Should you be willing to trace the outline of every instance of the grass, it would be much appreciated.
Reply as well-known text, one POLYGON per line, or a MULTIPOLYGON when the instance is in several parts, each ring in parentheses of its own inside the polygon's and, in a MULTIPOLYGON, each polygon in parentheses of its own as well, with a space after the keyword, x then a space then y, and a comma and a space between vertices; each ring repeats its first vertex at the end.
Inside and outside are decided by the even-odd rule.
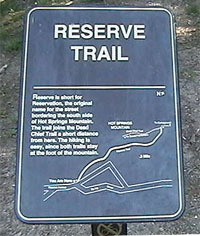
POLYGON ((193 78, 197 76, 197 74, 194 70, 190 69, 184 69, 182 72, 185 77, 189 79, 193 78))
POLYGON ((2 17, 6 15, 11 12, 17 12, 21 10, 25 7, 25 3, 23 1, 17 0, 1 0, 0 3, 0 17, 2 17))
POLYGON ((56 5, 63 4, 63 5, 71 1, 69 0, 39 0, 37 1, 36 1, 38 5, 56 5))
POLYGON ((22 47, 22 40, 17 38, 12 40, 11 40, 6 44, 5 49, 6 51, 10 52, 19 51, 22 47))
POLYGON ((0 118, 2 118, 2 119, 7 117, 7 112, 5 110, 1 109, 0 110, 0 118))
POLYGON ((16 0, 2 0, 0 3, 0 49, 7 52, 15 52, 21 49, 22 43, 22 32, 23 18, 25 10, 25 5, 22 1, 16 0))
POLYGON ((4 52, 14 53, 20 51, 22 47, 22 42, 23 20, 25 12, 28 6, 27 2, 39 5, 48 5, 61 4, 65 4, 69 2, 69 0, 39 0, 35 1, 31 0, 27 1, 19 0, 0 0, 0 49, 4 52))
POLYGON ((200 4, 196 2, 192 2, 187 6, 186 11, 186 13, 189 15, 196 16, 200 16, 200 4))

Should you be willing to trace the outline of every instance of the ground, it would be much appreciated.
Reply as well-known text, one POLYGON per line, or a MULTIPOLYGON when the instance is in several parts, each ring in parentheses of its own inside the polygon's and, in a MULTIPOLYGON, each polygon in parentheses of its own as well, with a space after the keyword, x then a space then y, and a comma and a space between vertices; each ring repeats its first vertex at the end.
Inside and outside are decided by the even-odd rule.
MULTIPOLYGON (((178 54, 179 66, 179 76, 182 122, 182 133, 184 160, 186 207, 184 215, 178 220, 171 222, 136 223, 128 224, 128 234, 138 235, 149 234, 147 235, 160 234, 200 234, 200 158, 200 108, 199 104, 200 98, 200 0, 170 0, 150 1, 142 0, 138 1, 130 0, 107 0, 103 1, 89 0, 84 0, 80 1, 75 1, 72 3, 87 3, 91 4, 98 3, 109 5, 130 5, 142 6, 155 4, 164 6, 171 10, 175 15, 177 23, 178 54)), ((16 5, 13 11, 11 6, 7 15, 3 15, 3 8, 0 4, 0 20, 0 41, 1 39, 0 48, 0 183, 1 187, 0 202, 0 235, 10 236, 11 235, 25 235, 29 236, 50 235, 54 236, 59 235, 91 235, 91 225, 68 225, 28 225, 20 222, 16 217, 14 213, 14 198, 15 176, 16 150, 16 141, 19 89, 19 80, 21 57, 21 24, 24 10, 16 5)), ((32 2, 30 1, 21 1, 24 9, 32 2)), ((68 2, 66 1, 45 1, 38 1, 43 4, 50 2, 68 2)), ((0 0, 1 4, 7 0, 0 0)))

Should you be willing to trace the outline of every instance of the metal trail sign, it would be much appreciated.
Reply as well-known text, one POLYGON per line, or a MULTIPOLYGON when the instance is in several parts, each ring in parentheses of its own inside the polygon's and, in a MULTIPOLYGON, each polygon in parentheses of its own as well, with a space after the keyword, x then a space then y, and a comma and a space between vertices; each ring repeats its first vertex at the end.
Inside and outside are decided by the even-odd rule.
POLYGON ((28 12, 26 21, 21 86, 20 115, 18 130, 17 178, 16 187, 16 215, 23 221, 29 223, 47 223, 114 222, 165 220, 177 219, 183 211, 182 161, 179 104, 179 94, 177 80, 174 25, 173 17, 169 11, 163 8, 96 7, 37 7, 28 12))

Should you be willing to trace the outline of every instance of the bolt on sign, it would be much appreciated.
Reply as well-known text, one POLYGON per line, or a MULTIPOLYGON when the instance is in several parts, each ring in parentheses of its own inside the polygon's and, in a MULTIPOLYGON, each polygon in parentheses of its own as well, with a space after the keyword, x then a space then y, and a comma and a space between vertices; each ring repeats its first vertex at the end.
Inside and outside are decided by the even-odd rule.
POLYGON ((26 20, 23 59, 21 78, 21 94, 18 133, 17 177, 16 188, 16 215, 23 221, 29 223, 88 223, 169 220, 177 219, 183 213, 183 179, 178 86, 175 44, 174 21, 172 14, 166 9, 153 7, 147 8, 115 7, 39 7, 29 10, 26 20))

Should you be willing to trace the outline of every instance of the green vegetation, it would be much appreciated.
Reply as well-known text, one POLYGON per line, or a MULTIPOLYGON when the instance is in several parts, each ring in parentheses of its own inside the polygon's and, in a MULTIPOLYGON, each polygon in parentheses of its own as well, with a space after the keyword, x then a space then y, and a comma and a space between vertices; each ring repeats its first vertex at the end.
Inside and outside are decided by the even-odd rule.
POLYGON ((24 9, 25 5, 26 4, 22 1, 16 0, 0 0, 0 16, 1 18, 6 15, 12 12, 17 12, 23 9, 24 9))
POLYGON ((35 2, 39 5, 60 5, 58 4, 63 5, 64 5, 70 2, 70 0, 38 0, 35 2))
POLYGON ((0 118, 6 118, 7 116, 7 114, 5 110, 0 109, 0 118))
POLYGON ((23 21, 24 15, 27 8, 32 5, 51 5, 66 4, 70 2, 70 0, 41 0, 35 1, 31 0, 27 1, 19 0, 0 0, 0 50, 2 50, 5 52, 13 53, 19 51, 22 47, 22 41, 23 21))
POLYGON ((21 48, 22 42, 22 25, 24 13, 25 4, 21 1, 13 0, 1 0, 0 3, 0 48, 6 51, 10 52, 17 51, 21 48))
POLYGON ((193 78, 197 76, 197 74, 194 70, 190 69, 184 69, 182 72, 182 73, 185 77, 189 79, 193 78))
POLYGON ((22 40, 20 39, 15 39, 11 40, 7 43, 5 47, 6 51, 11 52, 20 50, 22 47, 22 40))
POLYGON ((186 11, 188 15, 199 16, 200 14, 200 4, 196 2, 191 2, 186 9, 186 11))

